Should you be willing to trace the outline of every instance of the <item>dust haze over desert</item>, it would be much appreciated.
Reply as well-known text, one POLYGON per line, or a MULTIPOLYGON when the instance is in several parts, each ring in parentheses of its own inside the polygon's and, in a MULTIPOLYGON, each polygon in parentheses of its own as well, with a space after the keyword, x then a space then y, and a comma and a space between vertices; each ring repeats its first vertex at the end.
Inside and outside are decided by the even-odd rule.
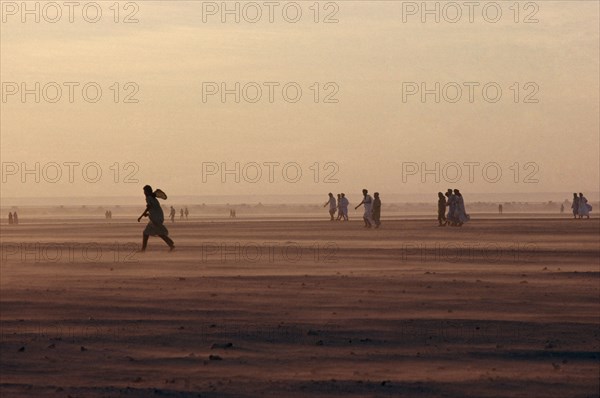
POLYGON ((596 397, 600 394, 600 282, 600 118, 600 4, 594 1, 4 1, 0 1, 0 151, 2 176, 0 195, 0 392, 3 397, 301 397, 305 396, 596 397))

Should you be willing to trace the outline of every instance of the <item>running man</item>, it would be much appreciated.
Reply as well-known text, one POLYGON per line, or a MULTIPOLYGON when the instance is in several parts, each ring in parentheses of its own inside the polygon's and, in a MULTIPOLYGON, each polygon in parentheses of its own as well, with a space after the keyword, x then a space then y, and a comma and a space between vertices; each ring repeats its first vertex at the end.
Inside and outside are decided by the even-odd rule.
POLYGON ((168 231, 164 224, 164 214, 159 202, 158 201, 156 195, 152 190, 151 186, 147 185, 143 188, 146 199, 146 208, 142 214, 138 219, 139 223, 143 217, 148 217, 149 221, 143 233, 142 251, 143 253, 146 249, 149 236, 158 236, 166 242, 171 251, 175 248, 173 240, 168 237, 168 231))

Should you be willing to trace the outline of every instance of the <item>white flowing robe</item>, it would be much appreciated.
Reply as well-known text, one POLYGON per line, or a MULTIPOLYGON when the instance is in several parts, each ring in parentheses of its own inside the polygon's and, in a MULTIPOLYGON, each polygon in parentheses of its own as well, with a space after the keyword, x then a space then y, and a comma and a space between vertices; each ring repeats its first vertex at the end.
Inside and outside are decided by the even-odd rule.
POLYGON ((470 220, 470 217, 466 212, 463 196, 456 196, 456 204, 455 217, 459 222, 464 223, 470 220))
POLYGON ((589 211, 590 211, 589 207, 591 207, 586 203, 588 202, 586 198, 583 196, 579 198, 579 203, 578 214, 581 216, 589 216, 589 211))
POLYGON ((456 216, 457 199, 458 197, 456 195, 452 194, 448 196, 447 205, 448 203, 448 210, 447 217, 446 217, 448 221, 455 222, 457 221, 456 216))
POLYGON ((334 198, 333 196, 329 198, 329 211, 334 211, 334 213, 337 208, 337 206, 335 196, 334 198))
POLYGON ((348 209, 349 201, 346 197, 342 197, 340 201, 340 209, 342 212, 342 214, 347 215, 348 213, 348 209))

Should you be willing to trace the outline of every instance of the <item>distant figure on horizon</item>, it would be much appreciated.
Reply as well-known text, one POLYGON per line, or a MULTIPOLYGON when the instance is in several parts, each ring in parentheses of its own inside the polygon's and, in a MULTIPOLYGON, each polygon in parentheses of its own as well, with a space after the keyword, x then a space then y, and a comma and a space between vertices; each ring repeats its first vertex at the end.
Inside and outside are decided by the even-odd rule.
POLYGON ((189 215, 189 211, 186 205, 184 213, 185 215, 185 219, 187 220, 189 215))
POLYGON ((160 204, 157 199, 157 192, 161 190, 158 190, 154 193, 150 185, 146 185, 143 189, 146 199, 146 208, 142 214, 138 219, 139 223, 143 217, 148 217, 149 221, 143 232, 142 253, 146 250, 148 240, 150 236, 158 236, 166 242, 171 251, 175 248, 173 240, 167 235, 169 234, 167 229, 164 225, 164 214, 160 204))
POLYGON ((499 204, 498 207, 499 214, 503 214, 503 205, 501 204, 499 204))
POLYGON ((376 230, 381 224, 380 220, 381 214, 381 202, 378 191, 377 193, 376 191, 374 194, 372 217, 374 221, 376 230))
POLYGON ((362 190, 363 195, 363 199, 355 208, 355 210, 362 205, 364 205, 364 210, 363 219, 365 223, 364 228, 371 228, 375 221, 372 218, 372 209, 373 201, 372 197, 368 193, 367 189, 362 190))
POLYGON ((573 197, 572 204, 571 206, 574 219, 576 219, 578 218, 579 210, 579 198, 577 195, 577 193, 573 193, 573 197))
POLYGON ((175 219, 176 211, 174 207, 172 205, 170 208, 170 212, 169 216, 171 220, 171 222, 173 222, 174 224, 175 219))
MULTIPOLYGON (((18 216, 16 210, 13 214, 13 222, 16 226, 17 224, 18 226, 19 222, 18 216)), ((588 217, 589 219, 589 216, 588 217)))
POLYGON ((347 221, 349 220, 348 213, 349 200, 345 197, 345 193, 341 193, 341 197, 339 207, 340 213, 341 211, 343 221, 347 221))
POLYGON ((438 219, 439 225, 437 226, 441 227, 446 226, 446 217, 445 215, 446 211, 446 207, 447 205, 445 196, 442 192, 438 192, 438 219))
POLYGON ((183 220, 184 218, 184 211, 182 207, 180 210, 180 220, 183 220))
POLYGON ((560 211, 561 214, 565 213, 564 212, 564 204, 561 204, 560 211))
MULTIPOLYGON (((582 193, 579 193, 579 202, 578 200, 579 208, 578 210, 579 218, 583 218, 583 216, 586 216, 588 220, 589 218, 589 213, 592 209, 592 206, 588 204, 588 200, 584 197, 582 193)), ((16 211, 15 213, 15 220, 16 218, 16 211)))
POLYGON ((337 207, 336 200, 332 193, 330 191, 328 201, 325 203, 323 207, 327 207, 329 204, 329 207, 330 221, 334 221, 334 217, 336 210, 337 207))
POLYGON ((11 226, 12 225, 14 221, 13 220, 13 216, 12 212, 9 212, 8 218, 8 222, 11 226))
POLYGON ((454 189, 454 193, 456 198, 456 208, 454 217, 457 221, 457 226, 461 227, 464 223, 470 220, 470 216, 466 212, 464 201, 464 199, 462 195, 458 189, 454 189))

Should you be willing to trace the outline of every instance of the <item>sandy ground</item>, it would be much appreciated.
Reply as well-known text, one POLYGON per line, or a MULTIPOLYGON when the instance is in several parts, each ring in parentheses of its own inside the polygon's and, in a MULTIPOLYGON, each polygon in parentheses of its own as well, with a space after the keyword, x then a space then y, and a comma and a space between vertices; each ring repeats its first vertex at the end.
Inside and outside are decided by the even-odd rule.
POLYGON ((0 381, 1 397, 360 397, 595 397, 599 396, 600 347, 599 220, 541 219, 475 220, 461 228, 438 228, 435 222, 421 220, 387 221, 380 230, 363 230, 359 221, 332 223, 325 221, 275 221, 179 222, 167 225, 178 248, 171 253, 159 238, 151 238, 148 252, 138 253, 143 223, 81 220, 76 223, 35 223, 2 227, 0 381))

